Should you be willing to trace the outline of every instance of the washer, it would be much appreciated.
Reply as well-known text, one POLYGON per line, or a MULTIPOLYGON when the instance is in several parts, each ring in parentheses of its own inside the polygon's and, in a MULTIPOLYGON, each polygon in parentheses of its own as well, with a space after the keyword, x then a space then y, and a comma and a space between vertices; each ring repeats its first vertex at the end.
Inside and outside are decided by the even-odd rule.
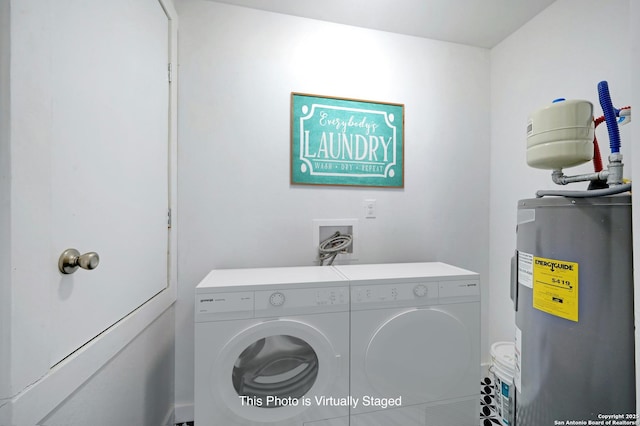
POLYGON ((214 270, 197 286, 195 302, 195 424, 211 426, 247 425, 256 426, 349 426, 349 406, 339 403, 348 400, 349 325, 349 297, 348 282, 331 267, 294 267, 226 270, 214 270))
POLYGON ((380 265, 348 265, 334 267, 350 280, 351 300, 351 343, 350 388, 351 397, 360 401, 351 408, 350 426, 416 425, 437 426, 474 426, 479 424, 480 380, 480 286, 478 274, 442 263, 408 263, 380 265))

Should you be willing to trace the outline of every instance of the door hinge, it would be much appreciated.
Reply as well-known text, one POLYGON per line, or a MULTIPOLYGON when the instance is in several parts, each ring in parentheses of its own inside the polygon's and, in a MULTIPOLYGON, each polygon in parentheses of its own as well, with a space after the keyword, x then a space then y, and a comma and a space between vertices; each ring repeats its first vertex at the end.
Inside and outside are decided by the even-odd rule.
POLYGON ((172 226, 172 211, 170 207, 168 210, 168 219, 167 223, 169 230, 172 226))
POLYGON ((172 63, 169 63, 168 66, 168 82, 171 83, 172 81, 172 63))

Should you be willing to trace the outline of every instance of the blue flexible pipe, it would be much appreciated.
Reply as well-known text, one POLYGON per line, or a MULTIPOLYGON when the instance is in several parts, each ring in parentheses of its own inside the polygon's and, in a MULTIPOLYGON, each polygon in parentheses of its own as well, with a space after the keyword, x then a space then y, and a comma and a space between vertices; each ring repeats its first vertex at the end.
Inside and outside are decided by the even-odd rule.
POLYGON ((620 135, 616 117, 617 115, 611 100, 607 81, 601 81, 598 85, 598 90, 599 100, 603 111, 609 135, 611 153, 620 153, 620 135))

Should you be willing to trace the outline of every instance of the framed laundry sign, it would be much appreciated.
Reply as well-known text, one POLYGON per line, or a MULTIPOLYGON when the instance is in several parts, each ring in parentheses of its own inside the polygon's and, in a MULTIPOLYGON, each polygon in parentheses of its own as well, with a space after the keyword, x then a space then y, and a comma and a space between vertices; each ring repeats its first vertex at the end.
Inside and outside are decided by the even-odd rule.
POLYGON ((291 98, 291 183, 303 185, 336 185, 386 187, 400 188, 404 187, 404 105, 400 104, 358 100, 306 94, 293 92, 291 98))

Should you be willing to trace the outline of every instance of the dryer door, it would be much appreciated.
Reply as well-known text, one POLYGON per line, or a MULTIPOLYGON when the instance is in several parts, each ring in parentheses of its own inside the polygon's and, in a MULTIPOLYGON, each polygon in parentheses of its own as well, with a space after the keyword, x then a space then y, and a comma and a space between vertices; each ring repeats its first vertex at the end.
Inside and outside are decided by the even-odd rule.
MULTIPOLYGON (((408 310, 379 310, 352 312, 352 396, 360 398, 368 395, 381 398, 397 398, 401 396, 403 406, 430 402, 477 393, 477 383, 480 378, 478 303, 469 303, 408 310)), ((360 406, 360 411, 367 411, 366 407, 360 406)))
POLYGON ((316 382, 318 374, 318 357, 313 348, 304 340, 294 336, 281 334, 263 337, 250 344, 237 358, 233 369, 232 378, 233 385, 238 395, 245 398, 248 403, 267 408, 281 407, 287 404, 287 399, 298 399, 307 394, 316 382))
MULTIPOLYGON (((231 412, 226 414, 237 424, 278 424, 295 416, 313 417, 312 412, 319 409, 315 397, 330 396, 336 391, 332 387, 342 373, 340 366, 346 363, 324 334, 309 324, 293 320, 271 320, 251 326, 235 336, 225 345, 214 365, 212 383, 214 395, 218 394, 225 403, 224 409, 231 412)), ((332 395, 336 397, 347 395, 332 395)))

